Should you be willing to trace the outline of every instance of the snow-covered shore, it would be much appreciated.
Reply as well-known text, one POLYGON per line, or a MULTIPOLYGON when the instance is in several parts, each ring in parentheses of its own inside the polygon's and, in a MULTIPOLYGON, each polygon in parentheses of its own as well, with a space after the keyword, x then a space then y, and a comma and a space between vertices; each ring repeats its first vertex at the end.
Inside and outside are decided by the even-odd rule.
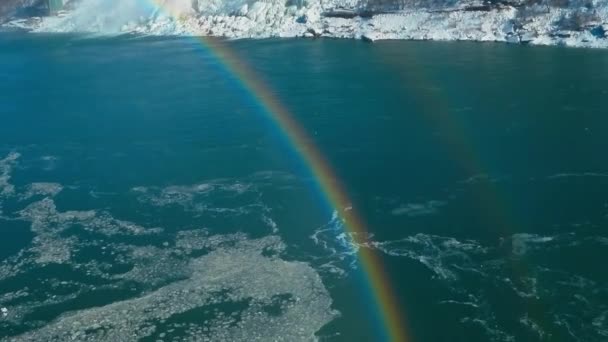
POLYGON ((372 41, 390 39, 429 40, 459 40, 492 41, 541 45, 560 45, 584 47, 608 47, 608 0, 565 0, 567 4, 558 7, 549 5, 548 0, 530 0, 524 5, 523 0, 515 0, 511 2, 478 2, 474 0, 459 0, 448 6, 407 6, 389 11, 368 10, 357 0, 267 0, 263 1, 229 0, 210 0, 202 2, 187 0, 167 0, 163 11, 136 1, 83 0, 78 6, 57 16, 24 18, 10 21, 3 26, 21 28, 38 32, 66 32, 129 33, 157 35, 207 35, 234 38, 301 37, 323 37, 361 39, 372 41))

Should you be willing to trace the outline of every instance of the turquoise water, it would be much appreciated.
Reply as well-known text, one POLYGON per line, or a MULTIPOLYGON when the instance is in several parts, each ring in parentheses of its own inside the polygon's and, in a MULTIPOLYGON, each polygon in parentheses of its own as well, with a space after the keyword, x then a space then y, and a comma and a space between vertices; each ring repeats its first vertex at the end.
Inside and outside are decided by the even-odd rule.
POLYGON ((608 159, 604 158, 608 131, 608 52, 599 50, 518 47, 493 44, 410 42, 365 43, 339 40, 277 40, 225 42, 257 72, 313 138, 350 193, 353 207, 370 223, 366 246, 355 246, 321 200, 308 170, 253 99, 198 43, 190 39, 140 38, 94 38, 3 33, 0 37, 0 303, 0 341, 123 340, 270 340, 375 341, 379 336, 374 303, 362 284, 362 275, 354 257, 357 248, 374 248, 388 271, 412 341, 600 341, 608 339, 608 275, 603 264, 608 256, 608 159))

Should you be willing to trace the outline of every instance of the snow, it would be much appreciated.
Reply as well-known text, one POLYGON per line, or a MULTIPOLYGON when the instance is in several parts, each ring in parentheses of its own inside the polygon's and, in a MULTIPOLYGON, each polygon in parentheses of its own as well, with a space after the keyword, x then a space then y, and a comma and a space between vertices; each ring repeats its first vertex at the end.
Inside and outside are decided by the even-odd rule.
POLYGON ((471 6, 479 5, 471 0, 461 0, 456 7, 414 7, 373 15, 357 16, 362 7, 360 1, 346 0, 218 0, 202 1, 180 0, 163 0, 163 10, 143 5, 139 0, 84 0, 74 10, 55 17, 21 19, 5 24, 14 27, 24 28, 37 32, 89 32, 110 34, 129 33, 152 35, 204 35, 234 38, 305 37, 321 37, 363 39, 369 41, 395 39, 426 40, 458 40, 491 41, 540 45, 558 45, 592 47, 608 47, 608 40, 603 33, 608 27, 608 1, 595 1, 593 10, 582 7, 556 8, 538 5, 518 8, 504 5, 486 9, 471 6), (578 15, 586 15, 590 18, 579 27, 573 27, 569 21, 578 15))

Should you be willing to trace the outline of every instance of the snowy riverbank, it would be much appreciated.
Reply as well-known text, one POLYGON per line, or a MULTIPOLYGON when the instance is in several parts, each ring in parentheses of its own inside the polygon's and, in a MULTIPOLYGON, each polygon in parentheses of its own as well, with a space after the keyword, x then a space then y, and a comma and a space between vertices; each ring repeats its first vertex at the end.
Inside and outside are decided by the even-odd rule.
POLYGON ((10 21, 3 26, 42 32, 67 32, 130 33, 160 35, 208 35, 234 38, 303 37, 324 37, 362 39, 371 41, 388 39, 493 41, 542 45, 559 45, 589 47, 608 47, 608 2, 600 0, 579 1, 573 0, 562 0, 560 6, 554 6, 555 0, 536 0, 491 2, 458 1, 448 6, 406 6, 388 11, 375 9, 356 0, 318 0, 300 1, 270 0, 264 1, 220 0, 200 2, 192 7, 192 0, 168 0, 164 11, 131 0, 123 1, 84 0, 72 10, 61 13, 57 16, 23 18, 10 21))

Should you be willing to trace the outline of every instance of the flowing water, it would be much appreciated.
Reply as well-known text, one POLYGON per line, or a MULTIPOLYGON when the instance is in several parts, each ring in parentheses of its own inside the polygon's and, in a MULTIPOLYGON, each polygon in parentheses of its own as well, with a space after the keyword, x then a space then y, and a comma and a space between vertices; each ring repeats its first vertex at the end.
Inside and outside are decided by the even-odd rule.
POLYGON ((352 208, 327 208, 308 169, 255 98, 195 39, 123 37, 112 38, 4 33, 0 35, 0 306, 0 340, 5 341, 158 341, 273 341, 374 341, 381 333, 375 296, 364 287, 366 276, 355 258, 358 248, 373 249, 386 268, 411 341, 600 341, 608 339, 608 273, 604 264, 608 257, 608 159, 605 154, 608 131, 608 51, 518 47, 493 44, 410 42, 367 43, 331 40, 275 40, 222 42, 257 73, 303 127, 332 165, 351 198, 352 208), (356 210, 367 222, 371 233, 355 245, 333 210, 356 210))

